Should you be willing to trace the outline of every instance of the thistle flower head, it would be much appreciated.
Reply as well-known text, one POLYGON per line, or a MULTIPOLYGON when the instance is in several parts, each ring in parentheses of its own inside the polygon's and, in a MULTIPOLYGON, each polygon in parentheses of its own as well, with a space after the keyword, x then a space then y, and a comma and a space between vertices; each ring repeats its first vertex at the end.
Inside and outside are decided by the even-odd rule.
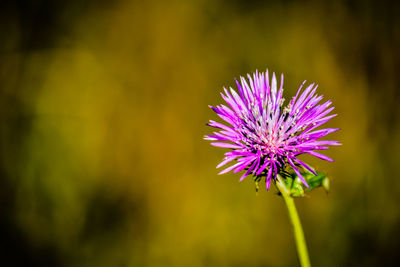
POLYGON ((329 113, 334 109, 330 100, 320 104, 323 97, 316 94, 317 85, 312 84, 302 91, 303 83, 298 90, 296 95, 291 99, 288 105, 284 107, 283 88, 283 73, 278 90, 277 80, 274 72, 270 83, 268 72, 264 73, 254 73, 252 77, 248 74, 248 81, 241 76, 240 83, 236 80, 238 93, 231 87, 229 91, 225 88, 221 95, 227 105, 222 104, 212 108, 225 123, 224 124, 211 120, 207 125, 220 129, 212 135, 207 135, 204 139, 214 141, 210 145, 232 149, 225 153, 225 159, 216 167, 219 168, 230 162, 234 161, 233 165, 223 170, 219 174, 225 173, 233 170, 234 174, 243 170, 245 171, 239 181, 251 174, 257 178, 266 176, 266 186, 268 191, 272 179, 282 172, 286 167, 291 167, 304 185, 308 186, 299 169, 301 167, 315 174, 314 170, 308 165, 300 160, 298 156, 306 153, 324 160, 333 161, 332 159, 315 151, 327 149, 331 145, 339 145, 338 141, 319 141, 317 140, 339 129, 335 128, 316 129, 337 115, 329 113))

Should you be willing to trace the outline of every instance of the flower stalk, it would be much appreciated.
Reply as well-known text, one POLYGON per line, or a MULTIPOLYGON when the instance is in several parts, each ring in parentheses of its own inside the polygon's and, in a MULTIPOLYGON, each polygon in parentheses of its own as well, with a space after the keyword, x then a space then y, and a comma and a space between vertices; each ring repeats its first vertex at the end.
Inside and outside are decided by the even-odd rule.
POLYGON ((284 107, 283 88, 283 75, 281 75, 280 87, 274 72, 270 81, 268 69, 265 73, 256 72, 252 75, 247 75, 247 80, 243 77, 236 81, 237 91, 232 88, 224 90, 221 96, 226 103, 214 107, 210 106, 225 123, 220 123, 211 119, 208 125, 217 129, 212 135, 206 135, 204 139, 212 141, 211 145, 231 150, 224 153, 224 158, 217 168, 225 166, 219 175, 232 171, 236 173, 244 171, 240 181, 249 176, 253 177, 258 192, 258 183, 263 180, 268 191, 273 180, 285 202, 294 232, 299 261, 302 267, 309 267, 310 263, 306 244, 301 224, 294 202, 294 197, 303 197, 305 190, 309 191, 321 186, 329 191, 329 179, 323 174, 316 172, 311 166, 299 159, 299 155, 306 154, 328 161, 334 160, 316 151, 327 149, 331 146, 340 145, 339 141, 319 140, 329 134, 339 130, 338 128, 319 128, 338 114, 330 114, 335 108, 331 106, 332 101, 321 102, 324 97, 316 94, 317 85, 312 83, 303 90, 304 81, 293 98, 284 107), (231 166, 225 167, 230 162, 231 166))
POLYGON ((297 251, 299 260, 302 267, 311 267, 306 243, 300 219, 299 218, 295 205, 294 200, 290 193, 290 191, 285 185, 280 175, 277 175, 276 185, 284 200, 287 207, 288 212, 291 223, 293 227, 297 251))

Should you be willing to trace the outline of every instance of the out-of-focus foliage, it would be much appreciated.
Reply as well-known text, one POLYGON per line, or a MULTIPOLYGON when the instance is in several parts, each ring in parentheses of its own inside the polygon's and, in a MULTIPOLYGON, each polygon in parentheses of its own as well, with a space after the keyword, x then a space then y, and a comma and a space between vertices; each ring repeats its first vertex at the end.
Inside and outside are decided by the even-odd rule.
POLYGON ((0 245, 0 266, 295 266, 297 262, 295 248, 284 204, 273 188, 267 193, 262 185, 257 196, 251 179, 238 183, 239 174, 218 176, 215 167, 221 159, 222 151, 212 147, 201 137, 211 131, 204 124, 216 115, 207 107, 222 102, 219 93, 223 86, 234 86, 234 77, 266 68, 285 75, 285 97, 292 95, 304 79, 319 84, 319 93, 332 100, 339 115, 327 125, 343 129, 329 136, 343 144, 326 152, 337 162, 331 163, 309 158, 315 168, 332 178, 329 196, 321 188, 309 193, 309 197, 297 199, 313 266, 395 266, 400 245, 400 185, 397 168, 400 160, 400 123, 398 105, 400 98, 400 11, 398 3, 369 1, 280 1, 273 3, 258 1, 73 1, 72 0, 0 1, 0 245))

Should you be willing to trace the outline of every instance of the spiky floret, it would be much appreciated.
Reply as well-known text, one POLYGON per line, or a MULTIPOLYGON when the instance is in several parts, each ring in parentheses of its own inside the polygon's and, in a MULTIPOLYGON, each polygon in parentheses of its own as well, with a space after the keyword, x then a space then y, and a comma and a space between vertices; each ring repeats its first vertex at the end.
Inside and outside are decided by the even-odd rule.
POLYGON ((229 126, 211 120, 207 125, 220 129, 212 135, 207 135, 204 139, 215 141, 210 145, 232 149, 225 153, 225 159, 216 167, 219 168, 230 162, 235 161, 233 165, 223 170, 219 174, 231 171, 235 173, 245 170, 240 181, 250 174, 256 177, 266 176, 267 191, 270 186, 271 180, 287 167, 290 166, 302 181, 304 185, 308 186, 298 167, 301 166, 312 173, 317 174, 311 167, 296 157, 300 155, 306 153, 328 161, 333 161, 332 159, 315 151, 327 149, 331 145, 341 145, 336 141, 319 141, 317 140, 339 129, 335 128, 316 129, 337 115, 328 114, 334 109, 330 100, 320 104, 323 97, 316 94, 317 85, 311 84, 301 93, 305 80, 287 106, 283 107, 284 100, 283 95, 283 74, 282 74, 279 90, 277 86, 277 80, 274 72, 270 84, 268 70, 264 73, 255 72, 252 77, 248 74, 248 80, 240 76, 240 82, 236 80, 237 87, 239 94, 231 87, 229 91, 225 88, 221 96, 227 104, 211 107, 229 126))

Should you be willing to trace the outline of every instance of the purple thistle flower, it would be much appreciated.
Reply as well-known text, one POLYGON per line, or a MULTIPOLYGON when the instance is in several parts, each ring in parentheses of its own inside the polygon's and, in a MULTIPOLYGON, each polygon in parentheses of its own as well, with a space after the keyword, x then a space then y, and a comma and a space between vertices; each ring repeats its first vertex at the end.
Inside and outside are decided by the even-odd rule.
POLYGON ((211 120, 207 125, 220 129, 212 135, 207 135, 204 139, 216 141, 210 145, 233 149, 225 154, 225 159, 216 167, 219 168, 230 162, 235 160, 235 164, 223 170, 219 174, 231 171, 235 173, 245 170, 240 181, 251 174, 257 177, 266 176, 266 188, 269 189, 272 177, 275 178, 287 166, 291 166, 304 185, 309 187, 298 167, 300 166, 316 175, 316 171, 296 157, 300 155, 306 153, 327 161, 333 161, 332 159, 315 151, 327 149, 331 145, 341 145, 336 141, 316 141, 328 134, 340 130, 336 128, 316 129, 338 114, 328 115, 334 108, 329 106, 333 103, 329 100, 323 104, 319 104, 323 97, 316 94, 317 85, 311 84, 300 94, 304 81, 293 98, 286 107, 283 107, 284 100, 283 96, 283 73, 281 77, 280 89, 277 89, 277 80, 273 72, 271 85, 267 69, 266 74, 255 72, 252 78, 248 73, 248 82, 244 77, 240 78, 241 84, 236 80, 239 94, 230 87, 230 91, 224 88, 225 94, 221 93, 222 97, 228 105, 210 106, 229 126, 211 120))

